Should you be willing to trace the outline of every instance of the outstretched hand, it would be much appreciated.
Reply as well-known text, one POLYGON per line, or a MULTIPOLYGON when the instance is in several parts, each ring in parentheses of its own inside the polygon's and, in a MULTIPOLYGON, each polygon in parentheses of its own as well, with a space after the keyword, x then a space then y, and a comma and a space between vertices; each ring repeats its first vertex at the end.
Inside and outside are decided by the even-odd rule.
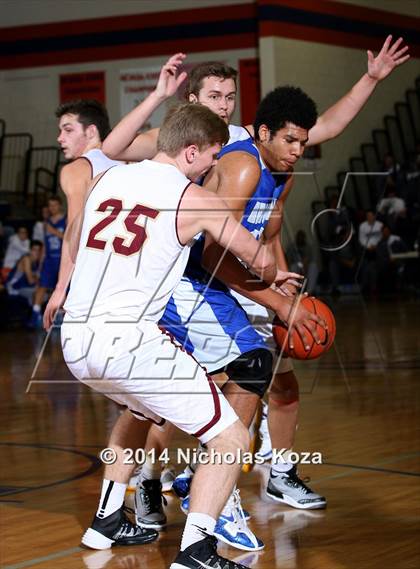
POLYGON ((158 82, 155 91, 160 98, 165 99, 174 95, 181 84, 187 76, 186 71, 179 73, 179 69, 183 63, 186 57, 186 55, 182 53, 177 53, 169 58, 168 60, 161 69, 158 82))
POLYGON ((374 54, 369 50, 367 51, 368 59, 368 75, 369 77, 378 81, 382 80, 388 76, 395 68, 409 59, 410 55, 405 52, 409 49, 407 45, 403 45, 403 40, 401 37, 391 45, 392 39, 392 35, 389 35, 386 39, 381 50, 375 58, 374 54))

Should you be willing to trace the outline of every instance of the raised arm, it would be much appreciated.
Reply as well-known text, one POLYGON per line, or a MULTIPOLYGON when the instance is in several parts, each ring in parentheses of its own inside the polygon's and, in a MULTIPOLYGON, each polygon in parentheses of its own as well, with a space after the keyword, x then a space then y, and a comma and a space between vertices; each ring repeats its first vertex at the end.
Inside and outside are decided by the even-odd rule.
POLYGON ((368 67, 367 71, 348 93, 322 114, 315 125, 309 132, 309 138, 307 146, 322 143, 339 135, 356 116, 363 107, 380 81, 384 79, 397 67, 409 59, 410 55, 406 53, 409 46, 404 46, 402 37, 393 43, 390 34, 386 39, 376 58, 371 51, 367 50, 368 62, 368 67))
POLYGON ((138 161, 153 158, 156 153, 156 145, 159 129, 155 128, 141 134, 137 135, 138 131, 148 119, 158 106, 176 93, 177 89, 187 76, 186 72, 179 73, 179 68, 182 64, 186 56, 182 53, 177 53, 170 58, 162 68, 155 90, 150 93, 147 98, 121 120, 114 128, 103 143, 102 149, 105 154, 114 159, 130 161, 138 161))

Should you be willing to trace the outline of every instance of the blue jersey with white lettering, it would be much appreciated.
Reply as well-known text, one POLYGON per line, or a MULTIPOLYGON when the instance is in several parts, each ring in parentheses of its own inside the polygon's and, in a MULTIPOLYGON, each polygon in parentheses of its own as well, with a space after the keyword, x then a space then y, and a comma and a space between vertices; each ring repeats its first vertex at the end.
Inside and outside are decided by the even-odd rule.
MULTIPOLYGON (((243 354, 258 349, 268 349, 264 338, 252 325, 243 307, 232 294, 228 287, 216 278, 210 279, 210 274, 201 267, 201 259, 204 242, 203 235, 192 248, 185 273, 167 305, 165 312, 160 322, 210 373, 220 370, 243 354)), ((260 178, 252 198, 246 204, 242 221, 242 225, 252 233, 257 239, 261 237, 276 201, 281 195, 287 179, 287 175, 281 177, 279 186, 262 161, 259 153, 251 138, 234 142, 223 148, 220 157, 230 152, 240 151, 249 153, 257 159, 260 169, 260 178)))
MULTIPOLYGON (((241 223, 258 241, 264 231, 274 207, 284 189, 288 175, 281 176, 278 184, 269 170, 262 161, 260 154, 252 139, 248 138, 247 140, 242 140, 229 144, 222 149, 218 157, 219 158, 229 153, 238 151, 248 153, 255 157, 258 162, 260 169, 260 178, 254 193, 245 206, 244 212, 241 223)), ((204 282, 208 280, 210 276, 201 265, 201 260, 204 243, 204 235, 198 239, 196 243, 192 248, 189 261, 186 268, 185 275, 190 278, 204 282)), ((216 279, 213 279, 210 286, 219 289, 227 289, 226 286, 216 279)))
MULTIPOLYGON (((46 229, 44 238, 45 250, 45 259, 60 259, 61 255, 62 239, 59 237, 50 233, 46 229)), ((54 223, 50 217, 46 222, 56 229, 64 233, 66 226, 66 217, 64 216, 54 223)))

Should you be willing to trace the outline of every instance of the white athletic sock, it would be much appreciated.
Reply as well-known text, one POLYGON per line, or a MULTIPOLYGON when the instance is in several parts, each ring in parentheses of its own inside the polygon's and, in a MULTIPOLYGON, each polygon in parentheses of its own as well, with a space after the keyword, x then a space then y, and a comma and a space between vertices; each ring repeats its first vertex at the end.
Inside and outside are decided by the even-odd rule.
POLYGON ((209 535, 213 535, 216 523, 216 520, 207 514, 197 513, 188 513, 182 537, 181 546, 181 551, 185 550, 186 548, 195 543, 204 539, 203 531, 209 535))
POLYGON ((116 511, 123 505, 125 493, 127 486, 128 485, 105 479, 103 481, 101 495, 98 509, 96 515, 97 517, 102 518, 109 516, 116 511))
POLYGON ((293 468, 294 464, 291 462, 289 460, 291 453, 293 452, 291 448, 282 453, 281 457, 277 457, 277 461, 274 453, 273 455, 271 465, 272 470, 277 473, 283 473, 287 472, 293 468))
POLYGON ((161 473, 161 465, 159 461, 153 461, 149 455, 147 455, 144 463, 142 466, 139 480, 140 484, 146 480, 159 480, 161 473))
POLYGON ((34 304, 33 307, 33 311, 38 312, 42 311, 41 310, 41 306, 38 304, 34 304))

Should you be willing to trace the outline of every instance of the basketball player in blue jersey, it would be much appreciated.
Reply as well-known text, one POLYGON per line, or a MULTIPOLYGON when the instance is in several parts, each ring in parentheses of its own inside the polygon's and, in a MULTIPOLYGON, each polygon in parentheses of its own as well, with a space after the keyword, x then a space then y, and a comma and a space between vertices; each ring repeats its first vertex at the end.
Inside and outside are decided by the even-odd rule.
POLYGON ((39 278, 40 263, 42 255, 43 246, 43 242, 38 240, 33 240, 31 243, 30 252, 22 256, 18 261, 13 269, 9 273, 5 284, 7 291, 10 296, 21 296, 25 298, 30 306, 32 306, 35 287, 39 278))
MULTIPOLYGON (((392 45, 392 39, 389 35, 376 58, 368 51, 368 71, 354 86, 350 92, 319 117, 315 125, 309 129, 307 145, 316 144, 337 136, 358 113, 377 85, 382 80, 397 66, 407 60, 409 56, 405 54, 407 47, 402 46, 401 38, 392 45)), ((234 110, 236 91, 236 72, 224 64, 216 63, 198 65, 191 73, 187 94, 188 100, 199 102, 207 106, 228 122, 234 110)), ((270 423, 272 434, 274 447, 292 449, 297 422, 298 394, 297 382, 292 370, 286 367, 282 373, 278 373, 270 397, 270 409, 273 419, 270 423)), ((121 121, 104 143, 104 149, 113 156, 126 159, 137 160, 155 153, 154 144, 158 129, 135 137, 137 130, 136 117, 137 109, 135 109, 121 121)), ((313 500, 308 500, 307 488, 300 482, 290 479, 291 484, 285 486, 299 486, 299 490, 288 503, 297 507, 325 507, 325 500, 311 492, 313 500), (304 501, 295 498, 304 493, 304 501)), ((284 263, 284 257, 277 236, 276 224, 272 220, 265 229, 265 239, 271 239, 276 250, 279 264, 284 263)), ((290 168, 301 154, 300 148, 298 154, 286 156, 279 170, 290 168)), ((248 133, 241 127, 234 127, 230 128, 231 142, 236 140, 234 135, 238 133, 240 138, 248 138, 248 133)), ((278 215, 273 217, 281 218, 283 204, 291 185, 284 189, 277 204, 278 215)), ((303 144, 304 140, 299 139, 299 132, 292 130, 284 142, 303 144)), ((227 193, 236 185, 237 181, 234 176, 230 183, 225 184, 227 193)), ((194 348, 190 341, 190 336, 184 331, 184 340, 190 350, 194 348)), ((148 438, 162 438, 162 433, 153 433, 153 428, 148 438)), ((153 465, 146 465, 147 474, 150 478, 153 473, 153 465)), ((250 227, 251 231, 261 233, 261 227, 250 227)), ((268 304, 260 298, 262 308, 268 304)), ((286 468, 292 470, 293 464, 286 464, 286 468)), ((253 127, 247 127, 248 132, 253 133, 253 127)), ((255 212, 255 219, 259 215, 255 212)))
POLYGON ((62 246, 64 232, 66 227, 66 217, 62 210, 62 206, 61 199, 57 196, 53 196, 48 201, 49 216, 45 223, 44 248, 41 271, 38 285, 35 290, 32 315, 28 325, 32 328, 39 328, 41 317, 41 307, 47 290, 53 290, 57 282, 58 278, 62 246))

